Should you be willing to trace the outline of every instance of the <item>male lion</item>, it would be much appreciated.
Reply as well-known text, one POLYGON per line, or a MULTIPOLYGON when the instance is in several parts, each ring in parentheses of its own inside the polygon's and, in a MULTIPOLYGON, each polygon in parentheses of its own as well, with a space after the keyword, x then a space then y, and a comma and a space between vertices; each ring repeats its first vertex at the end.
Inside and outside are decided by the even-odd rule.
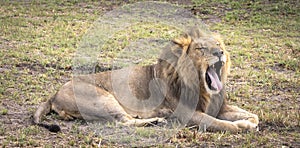
MULTIPOLYGON (((224 44, 218 36, 206 33, 198 29, 193 28, 187 33, 172 41, 171 46, 163 50, 157 64, 145 66, 138 66, 131 68, 126 68, 86 75, 77 76, 70 81, 63 85, 61 89, 51 98, 39 106, 33 117, 34 123, 47 128, 51 131, 57 132, 61 129, 55 125, 51 126, 41 123, 41 118, 52 110, 58 113, 60 117, 67 120, 77 118, 83 118, 87 120, 113 120, 125 125, 132 126, 143 126, 150 123, 157 122, 165 122, 164 118, 167 118, 174 114, 175 110, 180 106, 179 113, 184 114, 192 109, 192 113, 187 124, 188 125, 197 125, 201 128, 213 131, 225 131, 236 132, 256 129, 258 125, 258 116, 248 112, 235 106, 228 105, 226 101, 226 95, 225 84, 230 66, 230 57, 228 52, 224 49, 224 44), (137 98, 136 102, 132 97, 137 98)), ((183 117, 179 115, 178 119, 181 121, 183 117)))

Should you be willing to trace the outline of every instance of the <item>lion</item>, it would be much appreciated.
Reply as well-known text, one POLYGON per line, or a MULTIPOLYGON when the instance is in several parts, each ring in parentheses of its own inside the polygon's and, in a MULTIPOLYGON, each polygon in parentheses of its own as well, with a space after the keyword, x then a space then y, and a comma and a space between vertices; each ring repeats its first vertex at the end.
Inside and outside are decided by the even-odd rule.
MULTIPOLYGON (((40 119, 51 111, 55 111, 63 119, 67 120, 78 119, 115 121, 126 126, 144 126, 152 123, 165 122, 175 111, 184 114, 189 111, 192 113, 185 126, 198 126, 203 129, 210 131, 228 131, 233 133, 258 129, 259 117, 236 106, 230 105, 226 102, 226 91, 225 86, 230 69, 230 55, 226 50, 223 42, 219 35, 213 33, 209 33, 196 28, 192 28, 187 32, 172 40, 169 46, 162 50, 162 52, 156 64, 144 66, 136 66, 90 74, 74 76, 73 79, 63 85, 54 96, 39 106, 33 116, 33 123, 44 127, 53 132, 57 132, 61 129, 56 125, 49 125, 42 122, 40 119)), ((178 116, 178 120, 183 121, 182 117, 178 116)))

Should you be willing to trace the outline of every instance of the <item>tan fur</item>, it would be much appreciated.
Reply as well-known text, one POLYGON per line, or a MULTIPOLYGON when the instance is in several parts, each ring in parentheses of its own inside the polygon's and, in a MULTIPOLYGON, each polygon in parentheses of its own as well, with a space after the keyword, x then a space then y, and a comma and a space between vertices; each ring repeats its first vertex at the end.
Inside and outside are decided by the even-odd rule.
MULTIPOLYGON (((183 105, 183 110, 191 108, 195 105, 195 111, 189 120, 188 125, 199 125, 201 128, 213 131, 227 131, 236 132, 244 130, 251 130, 256 129, 259 121, 257 115, 250 113, 235 106, 228 105, 226 101, 225 83, 229 72, 230 64, 230 57, 220 37, 203 32, 197 29, 192 29, 190 32, 174 40, 171 46, 163 50, 157 64, 146 66, 139 66, 87 75, 74 76, 72 80, 64 85, 53 97, 46 102, 41 104, 34 115, 34 123, 39 124, 42 116, 53 110, 58 113, 61 118, 68 120, 78 118, 83 118, 87 120, 103 120, 116 121, 125 125, 132 126, 142 126, 154 122, 165 122, 164 118, 168 118, 181 102, 183 105), (220 72, 220 78, 223 86, 222 90, 213 90, 205 78, 209 66, 223 62, 220 72), (141 107, 139 101, 147 101, 150 96, 158 92, 162 92, 165 96, 160 104, 151 109, 141 107), (116 89, 115 87, 125 88, 129 87, 131 94, 138 99, 136 102, 129 97, 126 98, 122 89, 116 89), (123 81, 121 77, 130 70, 129 78, 123 81), (154 92, 148 91, 153 84, 154 92), (184 91, 189 92, 187 95, 181 95, 184 91), (121 79, 112 82, 116 77, 121 79), (219 56, 215 56, 214 53, 219 53, 219 56), (122 100, 123 95, 125 100, 122 100), (196 104, 191 103, 196 101, 196 104)), ((155 97, 151 99, 159 99, 155 97)), ((159 102, 159 100, 153 102, 159 102)))

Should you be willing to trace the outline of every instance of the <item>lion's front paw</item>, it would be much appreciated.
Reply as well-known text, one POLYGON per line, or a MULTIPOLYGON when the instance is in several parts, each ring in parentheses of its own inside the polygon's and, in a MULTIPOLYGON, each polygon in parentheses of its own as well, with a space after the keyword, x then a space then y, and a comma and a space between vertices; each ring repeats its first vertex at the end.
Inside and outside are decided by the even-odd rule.
POLYGON ((258 131, 258 124, 256 124, 248 120, 239 120, 232 122, 239 127, 238 128, 242 129, 240 130, 245 130, 258 131))

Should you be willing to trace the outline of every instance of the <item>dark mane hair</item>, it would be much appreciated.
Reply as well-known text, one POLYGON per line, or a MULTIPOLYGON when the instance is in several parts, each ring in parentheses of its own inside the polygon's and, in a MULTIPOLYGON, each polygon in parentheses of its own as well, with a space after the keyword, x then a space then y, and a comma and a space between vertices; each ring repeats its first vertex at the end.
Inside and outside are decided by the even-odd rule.
MULTIPOLYGON (((211 97, 223 99, 223 90, 218 94, 212 96, 206 92, 204 85, 205 81, 201 76, 201 72, 206 72, 206 70, 200 68, 199 69, 200 65, 194 65, 194 62, 189 58, 188 53, 184 48, 188 48, 189 44, 194 40, 203 37, 208 37, 213 35, 206 31, 202 31, 199 29, 192 28, 188 33, 183 35, 177 39, 176 39, 166 48, 162 52, 155 67, 158 71, 158 77, 163 79, 168 84, 169 88, 169 92, 167 97, 176 98, 180 100, 177 100, 190 108, 192 106, 197 105, 197 110, 205 112, 211 97), (170 96, 175 95, 177 96, 170 96)), ((199 64, 204 64, 203 62, 199 64)))
MULTIPOLYGON (((187 52, 183 49, 184 47, 174 42, 162 51, 159 59, 157 65, 155 65, 158 72, 158 77, 164 80, 167 84, 168 88, 167 99, 178 99, 178 103, 182 103, 189 108, 196 108, 204 113, 206 108, 209 101, 210 97, 206 92, 204 86, 204 81, 200 75, 200 70, 195 67, 202 67, 198 65, 194 65, 194 63, 189 57, 187 52)), ((200 37, 208 34, 201 33, 199 29, 197 33, 186 35, 182 39, 184 40, 186 37, 191 36, 196 37, 200 37)), ((172 106, 176 107, 176 103, 172 106)), ((193 39, 191 37, 191 42, 193 39)))

